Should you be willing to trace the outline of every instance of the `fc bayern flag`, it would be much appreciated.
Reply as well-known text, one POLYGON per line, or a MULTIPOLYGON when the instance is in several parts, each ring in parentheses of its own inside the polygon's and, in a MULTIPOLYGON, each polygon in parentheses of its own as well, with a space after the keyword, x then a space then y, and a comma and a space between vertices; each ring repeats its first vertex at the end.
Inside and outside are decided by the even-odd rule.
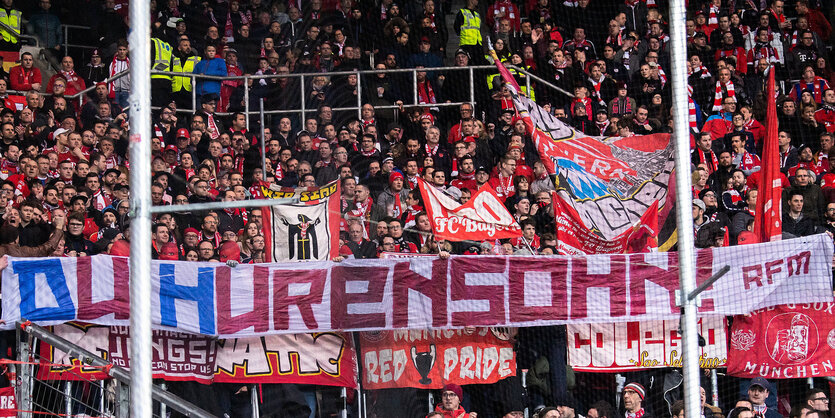
POLYGON ((754 311, 747 315, 734 317, 730 334, 730 343, 727 368, 730 375, 749 378, 759 376, 771 379, 806 378, 810 377, 835 376, 833 361, 835 357, 835 316, 832 302, 823 302, 793 305, 780 305, 754 311))
POLYGON ((780 240, 782 236, 781 202, 782 186, 780 172, 780 163, 778 147, 778 123, 775 99, 775 85, 774 66, 769 71, 768 89, 767 93, 768 101, 766 120, 767 133, 765 138, 762 162, 762 177, 761 188, 757 196, 754 229, 754 235, 762 242, 780 240))

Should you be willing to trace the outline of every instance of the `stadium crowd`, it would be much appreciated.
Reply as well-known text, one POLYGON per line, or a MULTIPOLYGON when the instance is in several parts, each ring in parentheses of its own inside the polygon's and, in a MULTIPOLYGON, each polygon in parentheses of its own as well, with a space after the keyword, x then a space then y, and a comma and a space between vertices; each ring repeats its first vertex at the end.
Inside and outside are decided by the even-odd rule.
MULTIPOLYGON (((495 0, 469 0, 454 14, 452 0, 159 0, 152 3, 152 68, 184 75, 153 74, 152 203, 164 205, 263 198, 263 188, 322 186, 332 181, 341 182, 341 213, 344 217, 340 254, 344 257, 375 258, 382 252, 440 254, 556 254, 557 248, 551 192, 555 186, 495 70, 475 70, 473 102, 468 71, 432 70, 447 65, 464 69, 493 61, 486 53, 488 34, 499 60, 539 76, 563 91, 535 82, 522 90, 555 116, 588 136, 629 136, 671 132, 667 4, 650 0, 495 0), (418 176, 463 204, 484 184, 490 184, 522 227, 523 238, 479 243, 435 240, 417 185, 418 176), (268 116, 262 139, 255 117, 247 121, 245 96, 254 110, 262 98, 268 111, 287 111, 268 116), (404 69, 419 68, 413 82, 411 73, 329 75, 335 71, 404 69), (191 80, 190 74, 216 76, 277 76, 257 79, 191 80), (448 48, 451 30, 459 36, 457 48, 448 48), (262 168, 261 143, 266 148, 266 172, 262 168), (303 79, 280 75, 317 73, 303 79)), ((8 72, 0 71, 0 179, 0 253, 20 256, 126 254, 130 231, 130 196, 128 146, 130 76, 109 79, 130 68, 126 1, 0 0, 0 20, 18 33, 0 29, 0 51, 20 52, 24 33, 38 38, 44 54, 22 53, 8 72), (92 52, 65 51, 61 24, 88 24, 92 52), (35 61, 58 69, 48 80, 35 61), (73 96, 89 88, 82 106, 73 96)), ((687 22, 690 126, 692 130, 693 215, 697 247, 708 247, 750 242, 765 130, 765 72, 772 68, 778 78, 779 147, 783 186, 783 232, 788 237, 835 231, 835 176, 828 158, 835 145, 835 96, 828 11, 816 0, 759 1, 690 0, 687 22)), ((202 213, 175 212, 154 217, 153 257, 168 260, 264 262, 265 245, 260 210, 229 209, 202 213)), ((755 416, 776 417, 751 391, 768 386, 752 384, 748 408, 755 416)), ((459 417, 446 399, 463 398, 460 387, 445 391, 438 415, 459 417)), ((644 388, 638 382, 632 388, 638 407, 626 417, 651 416, 640 408, 644 388)), ((614 416, 611 406, 596 404, 586 416, 614 416)), ((539 417, 570 417, 563 409, 542 411, 539 417)), ((521 86, 526 86, 525 73, 511 70, 521 86)), ((546 405, 558 402, 544 393, 538 399, 546 405)), ((753 416, 740 408, 728 416, 753 416)), ((820 411, 799 416, 828 416, 820 411)))

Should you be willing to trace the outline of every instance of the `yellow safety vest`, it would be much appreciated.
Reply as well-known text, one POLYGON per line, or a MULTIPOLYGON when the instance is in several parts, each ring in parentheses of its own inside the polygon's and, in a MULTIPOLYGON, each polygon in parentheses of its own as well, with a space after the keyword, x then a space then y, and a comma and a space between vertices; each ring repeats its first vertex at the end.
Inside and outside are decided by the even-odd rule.
POLYGON ((478 45, 482 43, 482 37, 480 29, 481 25, 481 19, 478 13, 465 8, 460 9, 460 10, 464 17, 464 22, 460 29, 460 45, 478 45))
MULTIPOLYGON (((152 38, 151 41, 153 42, 155 55, 153 59, 152 69, 158 71, 171 71, 172 55, 172 49, 169 44, 157 38, 152 38)), ((151 78, 172 80, 172 76, 160 74, 152 74, 151 78)))
MULTIPOLYGON (((499 73, 488 75, 486 80, 487 82, 488 88, 496 88, 495 83, 503 83, 504 81, 499 73)), ((531 91, 529 93, 528 91, 526 83, 518 83, 522 94, 528 96, 531 100, 535 100, 535 92, 532 85, 531 91)), ((507 68, 508 72, 516 78, 519 77, 524 77, 525 75, 512 68, 507 68)), ((529 70, 529 67, 524 69, 529 70)))
POLYGON ((21 31, 21 12, 17 10, 12 9, 9 15, 5 9, 0 9, 0 21, 14 30, 13 35, 4 29, 0 29, 0 33, 4 41, 16 44, 18 42, 21 31))
MULTIPOLYGON (((188 73, 188 74, 192 73, 195 66, 201 59, 199 56, 192 56, 187 58, 185 64, 182 64, 180 57, 173 57, 173 67, 172 72, 188 73)), ((177 92, 181 90, 192 91, 192 86, 191 77, 182 77, 177 76, 173 77, 172 92, 177 92)))

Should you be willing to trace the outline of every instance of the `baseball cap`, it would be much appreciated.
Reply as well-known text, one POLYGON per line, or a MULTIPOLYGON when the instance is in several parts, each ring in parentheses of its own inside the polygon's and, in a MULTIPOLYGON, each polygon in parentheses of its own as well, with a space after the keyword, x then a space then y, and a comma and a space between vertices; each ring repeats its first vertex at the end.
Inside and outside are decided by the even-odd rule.
POLYGON ((188 138, 191 136, 190 135, 188 130, 184 128, 179 128, 176 135, 176 138, 188 138))
POLYGON ((169 145, 165 147, 164 151, 166 152, 170 151, 179 152, 179 149, 174 145, 169 145))
POLYGON ((483 166, 479 166, 475 171, 476 173, 481 172, 487 173, 489 176, 490 172, 487 168, 483 166))
POLYGON ((706 210, 706 206, 704 202, 700 199, 694 199, 693 202, 693 206, 697 206, 698 207, 702 210, 706 210))
POLYGON ((431 43, 430 39, 426 36, 422 36, 420 40, 421 43, 431 43))
POLYGON ((764 378, 759 376, 754 378, 749 382, 748 389, 749 390, 754 386, 759 386, 763 388, 764 389, 769 390, 771 386, 769 382, 764 378))

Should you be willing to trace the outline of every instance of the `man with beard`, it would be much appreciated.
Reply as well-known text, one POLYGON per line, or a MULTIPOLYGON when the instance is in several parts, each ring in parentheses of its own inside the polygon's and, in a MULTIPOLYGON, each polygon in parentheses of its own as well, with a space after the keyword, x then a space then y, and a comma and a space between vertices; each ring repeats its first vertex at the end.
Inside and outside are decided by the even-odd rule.
MULTIPOLYGON (((177 72, 187 74, 192 73, 196 64, 202 59, 193 51, 189 38, 186 35, 179 38, 177 49, 173 51, 172 58, 172 72, 177 72)), ((194 88, 191 81, 191 77, 183 76, 174 76, 172 83, 172 98, 176 101, 177 107, 191 109, 192 107, 192 91, 194 88)))
POLYGON ((381 219, 385 217, 395 217, 399 218, 407 209, 407 205, 406 201, 408 196, 408 190, 404 186, 404 175, 395 171, 390 174, 388 180, 388 185, 379 196, 375 205, 373 219, 381 219))

